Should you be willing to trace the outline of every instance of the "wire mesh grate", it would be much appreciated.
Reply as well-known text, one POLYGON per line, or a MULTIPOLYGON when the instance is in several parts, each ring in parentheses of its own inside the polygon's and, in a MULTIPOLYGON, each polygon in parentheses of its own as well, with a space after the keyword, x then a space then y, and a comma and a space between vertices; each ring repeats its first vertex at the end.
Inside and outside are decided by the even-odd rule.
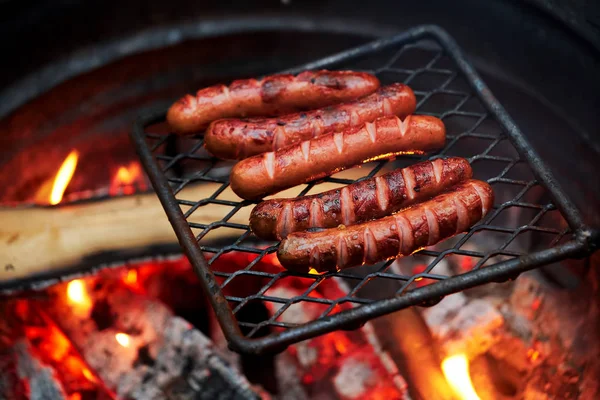
POLYGON ((552 178, 545 175, 543 165, 534 153, 516 150, 526 143, 519 132, 464 59, 452 39, 437 27, 420 27, 394 38, 377 42, 298 68, 295 72, 308 68, 354 69, 375 73, 384 85, 402 81, 412 87, 418 99, 417 114, 433 115, 442 119, 447 127, 447 146, 436 154, 403 156, 391 161, 383 160, 340 172, 330 177, 284 191, 275 197, 291 197, 317 193, 370 177, 426 159, 450 156, 463 156, 472 163, 475 178, 485 180, 492 185, 496 198, 493 210, 468 232, 421 251, 410 257, 323 275, 288 273, 278 265, 275 254, 277 243, 258 240, 248 228, 248 215, 256 203, 239 199, 229 188, 228 173, 232 163, 215 159, 203 149, 203 136, 181 137, 166 134, 163 113, 138 120, 133 136, 143 162, 184 248, 212 297, 219 320, 232 347, 238 351, 255 352, 278 349, 295 342, 332 330, 347 327, 410 305, 434 303, 444 295, 483 283, 504 280, 532 267, 573 255, 582 249, 582 244, 573 240, 573 233, 581 228, 577 214, 552 178), (319 288, 326 280, 342 278, 349 284, 349 291, 336 297, 319 295, 319 288), (288 318, 299 304, 311 305, 320 317, 300 325, 288 318), (244 311, 256 303, 267 304, 273 312, 261 319, 244 311), (299 277, 306 283, 300 294, 279 290, 299 277), (382 299, 379 288, 383 285, 393 288, 390 296, 382 299), (211 272, 205 268, 203 255, 211 272))

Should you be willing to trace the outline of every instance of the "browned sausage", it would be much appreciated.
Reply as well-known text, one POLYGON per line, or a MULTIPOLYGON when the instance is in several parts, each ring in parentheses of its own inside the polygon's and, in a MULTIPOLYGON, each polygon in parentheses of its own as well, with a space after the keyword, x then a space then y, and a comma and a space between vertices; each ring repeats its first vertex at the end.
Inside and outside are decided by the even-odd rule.
POLYGON ((469 162, 463 158, 454 157, 442 160, 426 161, 343 187, 314 195, 290 199, 274 199, 262 202, 253 209, 250 218, 250 226, 255 235, 261 238, 271 240, 285 238, 290 233, 311 228, 332 228, 342 224, 346 226, 386 216, 412 204, 425 200, 461 182, 471 178, 472 172, 469 162))
POLYGON ((235 119, 226 119, 215 121, 208 127, 205 137, 205 143, 207 150, 217 157, 224 159, 241 159, 258 154, 279 149, 288 145, 315 137, 325 133, 342 131, 351 127, 359 126, 383 116, 395 115, 404 118, 414 112, 416 107, 416 99, 412 90, 406 85, 397 83, 392 85, 380 88, 375 93, 350 102, 303 113, 298 113, 275 118, 235 119))
POLYGON ((295 76, 287 74, 269 76, 261 80, 251 79, 234 81, 229 86, 217 85, 199 90, 195 96, 186 95, 172 105, 167 114, 167 120, 174 131, 181 134, 188 134, 200 131, 213 121, 222 118, 256 116, 273 116, 330 105, 349 100, 372 93, 379 87, 379 80, 374 76, 366 73, 349 71, 323 71, 307 71, 295 76))
POLYGON ((277 150, 248 158, 237 163, 233 168, 230 176, 231 188, 239 196, 245 199, 257 199, 309 181, 322 178, 336 172, 365 162, 383 158, 388 158, 404 153, 423 152, 443 147, 445 139, 445 128, 443 122, 437 118, 428 116, 409 116, 403 121, 396 116, 381 118, 373 122, 368 122, 359 128, 354 128, 341 132, 327 134, 277 150))
POLYGON ((305 272, 311 267, 320 272, 347 268, 364 264, 371 264, 381 261, 411 254, 424 247, 433 245, 449 237, 467 230, 486 215, 493 205, 493 191, 487 183, 475 180, 470 180, 459 185, 446 192, 427 201, 413 206, 396 214, 381 219, 347 227, 330 228, 317 232, 294 232, 281 242, 277 255, 280 262, 287 269, 305 272))

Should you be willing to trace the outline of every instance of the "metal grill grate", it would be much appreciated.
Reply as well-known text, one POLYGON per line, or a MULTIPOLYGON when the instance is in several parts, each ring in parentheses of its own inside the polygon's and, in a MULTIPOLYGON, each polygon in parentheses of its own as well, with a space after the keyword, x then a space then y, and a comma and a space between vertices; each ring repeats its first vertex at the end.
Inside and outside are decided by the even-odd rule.
POLYGON ((364 70, 375 73, 383 83, 404 82, 412 87, 418 99, 417 113, 433 115, 443 119, 447 128, 447 146, 436 155, 403 157, 393 161, 380 161, 342 172, 323 180, 291 189, 277 196, 289 197, 316 193, 394 168, 403 167, 429 157, 464 156, 472 163, 475 178, 489 181, 496 194, 495 206, 485 219, 466 233, 422 251, 411 257, 319 276, 292 274, 277 268, 275 254, 277 243, 259 242, 248 229, 247 216, 255 203, 240 200, 230 191, 227 172, 230 164, 211 157, 203 148, 202 135, 184 139, 167 134, 165 125, 153 125, 164 120, 164 111, 139 118, 132 135, 141 158, 183 247, 209 294, 219 320, 232 348, 242 352, 278 351, 293 343, 340 328, 350 329, 371 318, 410 306, 433 304, 445 295, 486 283, 514 278, 523 271, 561 259, 582 254, 587 249, 585 241, 574 239, 584 227, 579 215, 509 117, 462 55, 454 41, 442 30, 433 26, 422 26, 392 38, 378 41, 298 68, 290 72, 319 68, 364 70), (301 325, 292 324, 286 316, 299 303, 310 303, 322 310, 320 318, 301 325), (335 277, 346 279, 352 289, 338 299, 315 295, 320 284, 335 277), (303 277, 309 284, 302 295, 284 299, 276 288, 291 277, 303 277), (276 313, 261 320, 246 320, 244 309, 255 302, 270 302, 276 313), (234 266, 210 270, 216 261, 233 252, 240 253, 234 266), (207 194, 202 198, 186 198, 187 189, 200 183, 207 194), (394 288, 389 297, 382 299, 378 289, 383 286, 394 288))

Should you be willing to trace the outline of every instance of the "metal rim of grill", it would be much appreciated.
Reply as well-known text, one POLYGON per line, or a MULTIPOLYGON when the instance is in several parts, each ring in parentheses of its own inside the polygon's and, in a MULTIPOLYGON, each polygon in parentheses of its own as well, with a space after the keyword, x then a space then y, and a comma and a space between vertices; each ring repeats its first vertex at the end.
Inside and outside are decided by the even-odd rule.
MULTIPOLYGON (((218 198, 229 186, 228 178, 219 178, 209 174, 219 160, 202 152, 203 142, 202 135, 182 139, 172 134, 146 133, 147 127, 165 120, 166 110, 151 112, 138 118, 131 135, 141 160, 186 255, 198 275, 231 348, 242 353, 259 353, 281 351, 291 344, 339 329, 352 329, 373 318, 414 305, 433 305, 447 295, 484 284, 514 279, 522 272, 563 259, 584 256, 594 250, 593 238, 577 210, 510 117, 466 59, 455 41, 441 27, 425 25, 286 71, 293 74, 312 69, 355 69, 375 73, 383 83, 404 82, 413 88, 418 100, 417 113, 438 116, 448 125, 453 117, 472 123, 454 132, 448 129, 446 147, 437 153, 424 156, 402 156, 403 161, 413 162, 443 156, 460 155, 471 161, 476 178, 480 163, 495 164, 498 172, 482 178, 492 185, 498 197, 497 184, 512 188, 514 193, 509 200, 494 204, 493 210, 467 233, 417 253, 431 259, 422 272, 405 275, 390 271, 391 261, 317 276, 287 272, 271 273, 253 270, 263 257, 276 251, 278 243, 270 243, 265 247, 252 242, 252 234, 247 225, 232 223, 228 220, 243 207, 253 207, 256 202, 223 200, 218 198), (323 305, 325 309, 320 318, 301 325, 282 322, 281 316, 293 305, 307 302, 323 305), (314 281, 302 295, 286 298, 268 296, 268 290, 279 281, 290 276, 303 277, 314 281), (252 301, 277 303, 279 308, 270 318, 256 323, 239 322, 235 314, 252 301), (268 283, 255 294, 247 297, 225 296, 221 289, 235 279, 246 279, 250 277, 267 279, 268 283), (310 295, 324 280, 342 278, 352 283, 350 292, 338 299, 315 298, 310 295), (256 257, 234 272, 211 271, 210 265, 228 251, 252 254, 256 257), (398 286, 395 296, 376 300, 357 296, 361 289, 382 279, 393 280, 398 286), (441 260, 450 256, 471 258, 473 266, 470 271, 449 276, 437 274, 435 269, 441 260), (208 204, 221 205, 229 210, 222 218, 207 225, 190 224, 186 218, 208 204), (233 243, 220 247, 204 245, 203 240, 210 231, 224 228, 239 231, 239 236, 233 243), (540 248, 528 253, 510 248, 517 237, 526 233, 538 233, 548 238, 540 248), (205 199, 184 199, 177 196, 188 185, 201 182, 217 185, 213 195, 205 199), (482 250, 468 248, 465 244, 480 232, 497 234, 505 237, 493 248, 482 250), (497 225, 499 215, 511 208, 526 210, 531 219, 517 226, 497 225), (181 176, 181 162, 198 161, 199 167, 186 176, 181 176), (548 227, 540 222, 551 212, 560 219, 558 227, 548 227), (548 201, 529 199, 528 194, 534 187, 548 195, 548 201), (523 166, 531 172, 531 176, 514 176, 515 166, 523 166), (274 328, 275 332, 263 337, 252 337, 263 327, 274 328), (350 303, 353 307, 333 314, 336 305, 350 303), (428 285, 415 288, 415 282, 428 278, 428 285), (186 147, 178 145, 178 141, 189 141, 186 147), (485 128, 491 124, 499 130, 485 128), (461 148, 465 141, 472 145, 461 148), (454 154, 466 150, 470 154, 454 154), (242 325, 248 333, 242 334, 242 325)), ((333 176, 299 189, 298 196, 304 195, 324 182, 346 185, 355 181, 333 176)), ((373 176, 384 169, 389 162, 384 160, 364 166, 364 178, 373 176)))

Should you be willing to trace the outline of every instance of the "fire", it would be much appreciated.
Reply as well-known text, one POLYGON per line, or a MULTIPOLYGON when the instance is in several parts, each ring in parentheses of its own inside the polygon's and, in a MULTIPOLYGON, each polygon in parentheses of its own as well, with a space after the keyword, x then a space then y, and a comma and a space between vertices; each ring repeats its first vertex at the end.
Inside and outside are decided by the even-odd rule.
POLYGON ((97 380, 95 376, 93 374, 89 369, 84 367, 84 368, 81 369, 83 376, 87 379, 92 382, 96 382, 97 380))
POLYGON ((311 267, 310 266, 308 273, 312 275, 321 275, 325 273, 323 272, 319 272, 315 269, 311 267))
POLYGON ((76 279, 68 283, 66 292, 69 303, 73 306, 74 309, 82 314, 87 314, 92 307, 92 301, 87 292, 86 286, 84 281, 80 279, 76 279))
POLYGON ((441 366, 446 379, 460 400, 480 400, 480 398, 477 394, 472 384, 469 372, 469 363, 466 355, 462 354, 451 356, 444 359, 441 366))
POLYGON ((112 180, 109 191, 111 195, 115 195, 121 192, 125 194, 131 194, 135 192, 135 188, 136 182, 141 191, 146 188, 141 167, 139 163, 134 161, 125 166, 120 166, 112 180))
POLYGON ((128 271, 125 277, 125 283, 129 284, 130 285, 135 285, 137 282, 137 271, 132 269, 128 271))
POLYGON ((534 349, 529 349, 527 352, 527 356, 530 361, 533 362, 537 361, 540 355, 539 351, 538 351, 534 349))
POLYGON ((130 343, 130 336, 124 333, 117 333, 115 336, 116 341, 123 347, 129 347, 130 343))
POLYGON ((79 154, 76 150, 72 150, 63 162, 56 175, 53 184, 49 201, 52 206, 60 203, 67 187, 72 178, 78 163, 79 154))

